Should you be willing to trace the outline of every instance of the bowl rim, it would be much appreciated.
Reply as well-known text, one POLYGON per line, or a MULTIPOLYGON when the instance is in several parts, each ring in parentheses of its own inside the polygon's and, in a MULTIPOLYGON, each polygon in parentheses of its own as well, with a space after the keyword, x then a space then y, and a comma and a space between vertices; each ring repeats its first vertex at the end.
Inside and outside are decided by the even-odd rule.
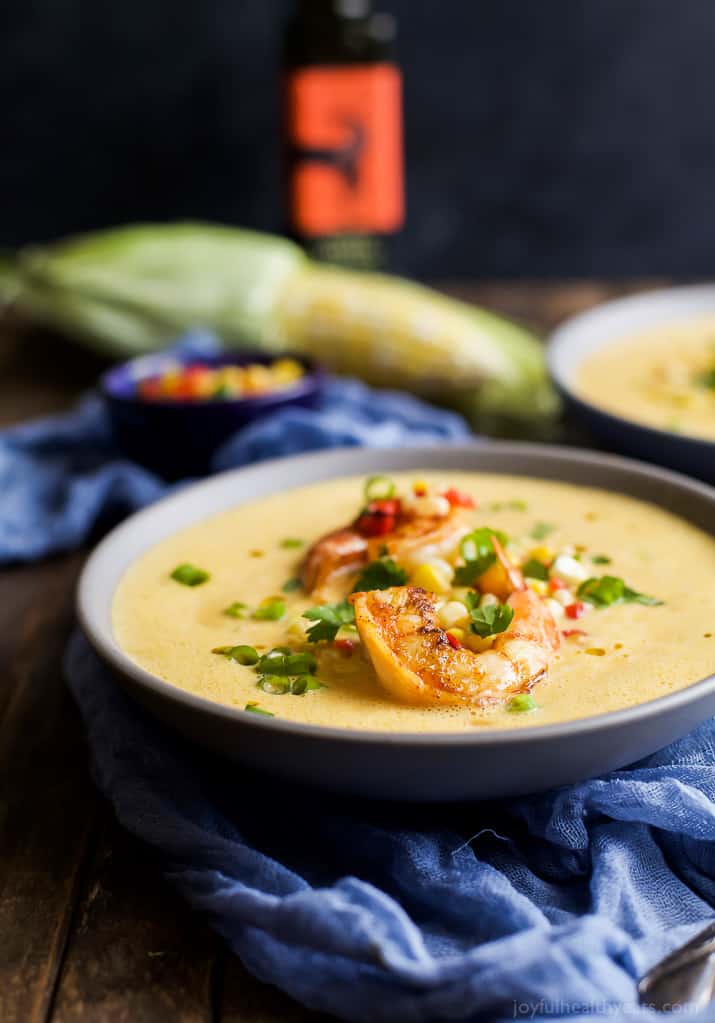
MULTIPOLYGON (((111 531, 93 550, 82 570, 76 590, 76 609, 82 631, 102 660, 114 670, 159 697, 199 713, 231 722, 237 727, 265 729, 316 741, 398 746, 414 748, 436 748, 536 742, 585 735, 646 719, 687 704, 715 690, 715 673, 674 692, 629 707, 560 723, 458 732, 394 732, 338 728, 247 714, 243 709, 230 707, 197 695, 165 681, 135 663, 118 645, 110 628, 104 628, 93 605, 91 591, 103 561, 131 532, 140 531, 147 520, 164 516, 170 508, 192 501, 196 495, 213 487, 219 491, 242 474, 258 470, 270 474, 278 474, 287 463, 308 468, 339 457, 347 463, 346 470, 326 478, 357 474, 350 468, 351 456, 371 454, 380 468, 389 468, 390 457, 400 453, 389 449, 335 448, 320 452, 274 459, 218 474, 185 487, 134 513, 111 531)), ((712 506, 715 513, 715 488, 675 472, 631 459, 585 450, 552 445, 493 441, 403 448, 414 460, 413 468, 426 468, 429 461, 446 448, 470 458, 480 449, 501 452, 507 462, 510 457, 524 457, 553 463, 555 469, 564 462, 579 463, 661 481, 712 506)), ((192 520, 198 522, 220 512, 220 508, 192 520)), ((106 598, 111 603, 119 581, 115 582, 106 598)), ((122 565, 122 575, 136 559, 136 555, 122 565)), ((314 482, 321 477, 312 477, 304 482, 314 482)), ((175 526, 165 537, 178 530, 175 526)))
POLYGON ((249 407, 260 408, 303 397, 318 390, 324 381, 326 374, 321 364, 311 357, 291 350, 271 352, 254 347, 192 355, 164 350, 147 352, 115 364, 106 369, 99 378, 100 391, 105 400, 126 406, 179 410, 214 408, 249 407), (285 358, 294 359, 302 365, 307 372, 290 386, 279 390, 260 395, 239 396, 213 401, 177 401, 169 398, 146 400, 136 393, 129 395, 118 393, 113 387, 113 377, 128 372, 135 381, 142 379, 141 374, 133 372, 137 368, 163 358, 184 364, 203 362, 214 362, 220 365, 242 365, 248 360, 266 364, 285 358))
MULTIPOLYGON (((712 313, 715 314, 715 282, 652 288, 608 300, 569 317, 557 325, 548 336, 546 343, 546 365, 552 381, 562 397, 590 415, 597 416, 607 421, 611 427, 638 431, 642 437, 658 442, 674 444, 691 449, 702 448, 704 457, 715 457, 715 440, 691 434, 677 432, 629 418, 595 404, 583 397, 574 390, 571 380, 563 367, 564 354, 582 329, 596 321, 602 316, 620 311, 626 313, 640 306, 646 308, 653 304, 671 300, 685 304, 689 300, 711 295, 713 299, 712 313)), ((680 319, 686 314, 684 310, 676 318, 680 319)), ((576 363, 578 367, 583 360, 583 355, 576 363)), ((618 335, 612 341, 617 344, 618 335)))

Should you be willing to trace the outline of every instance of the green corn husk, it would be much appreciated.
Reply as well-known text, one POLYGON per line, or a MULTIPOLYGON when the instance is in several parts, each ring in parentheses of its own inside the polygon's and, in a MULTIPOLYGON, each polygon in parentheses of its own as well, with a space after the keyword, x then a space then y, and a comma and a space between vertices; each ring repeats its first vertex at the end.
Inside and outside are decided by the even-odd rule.
POLYGON ((228 345, 258 347, 277 352, 288 349, 312 355, 337 372, 353 373, 374 384, 406 388, 462 410, 474 423, 493 426, 501 421, 548 421, 557 403, 546 378, 540 344, 529 332, 498 316, 397 277, 342 270, 310 261, 298 246, 285 239, 246 230, 198 223, 129 226, 23 250, 0 261, 0 302, 13 305, 23 314, 109 355, 128 356, 160 348, 186 329, 199 326, 213 329, 228 345))

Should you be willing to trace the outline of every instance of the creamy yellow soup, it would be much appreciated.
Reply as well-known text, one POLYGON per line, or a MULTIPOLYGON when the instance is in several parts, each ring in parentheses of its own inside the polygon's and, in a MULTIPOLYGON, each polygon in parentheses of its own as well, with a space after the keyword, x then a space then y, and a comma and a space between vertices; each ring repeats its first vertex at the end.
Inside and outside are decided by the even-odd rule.
MULTIPOLYGON (((475 524, 502 530, 524 549, 548 543, 554 551, 574 544, 580 560, 595 577, 607 572, 623 578, 630 587, 663 600, 661 607, 628 603, 591 611, 578 621, 560 620, 559 628, 582 627, 588 635, 565 638, 546 677, 532 690, 538 708, 525 714, 497 708, 421 708, 396 704, 381 688, 371 666, 357 646, 351 657, 324 643, 314 647, 319 661, 317 676, 326 686, 301 696, 268 694, 258 689, 256 670, 211 652, 216 647, 246 643, 263 652, 279 645, 301 648, 301 613, 315 602, 300 591, 283 592, 283 586, 296 576, 304 548, 322 534, 352 520, 363 503, 363 478, 347 478, 313 485, 235 508, 182 531, 153 547, 129 568, 116 591, 112 622, 118 643, 134 661, 172 685, 236 709, 254 702, 277 717, 326 726, 409 732, 444 732, 538 725, 580 718, 636 704, 682 689, 715 671, 715 542, 700 530, 659 508, 614 493, 529 478, 458 472, 445 481, 475 497, 479 507, 468 514, 475 524), (287 614, 280 622, 229 618, 223 611, 237 600, 252 608, 271 595, 284 596, 287 614), (170 575, 177 565, 188 562, 206 571, 211 578, 196 587, 180 585, 170 575), (285 546, 287 539, 303 541, 304 547, 285 546)), ((433 472, 395 476, 404 491, 417 476, 435 484, 440 478, 433 472)), ((344 579, 334 589, 337 600, 350 587, 344 579)))
POLYGON ((575 382, 576 393, 591 403, 615 414, 661 429, 715 440, 715 316, 707 316, 663 325, 614 341, 584 360, 575 382))

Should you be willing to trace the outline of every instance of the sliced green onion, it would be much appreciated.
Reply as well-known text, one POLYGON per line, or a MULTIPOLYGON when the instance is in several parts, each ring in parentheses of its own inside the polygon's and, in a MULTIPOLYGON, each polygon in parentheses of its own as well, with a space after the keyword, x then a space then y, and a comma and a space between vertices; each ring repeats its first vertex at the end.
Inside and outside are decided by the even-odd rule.
POLYGON ((250 702, 245 705, 244 709, 245 711, 257 714, 268 717, 275 717, 275 714, 260 707, 256 702, 250 702))
POLYGON ((212 652, 223 656, 240 664, 251 666, 257 664, 259 660, 259 655, 253 646, 246 645, 238 645, 234 646, 224 646, 213 648, 212 652))
POLYGON ((394 481, 389 477, 385 475, 374 475, 367 479, 364 486, 364 496, 368 501, 386 499, 393 497, 396 492, 396 486, 394 481))
POLYGON ((170 577, 179 583, 186 586, 193 587, 200 585, 211 578, 209 573, 189 563, 183 563, 176 567, 171 573, 170 577))
POLYGON ((263 691, 272 695, 284 695, 289 691, 290 685, 290 681, 286 678, 271 674, 261 676, 256 683, 257 687, 263 691))
POLYGON ((309 676, 302 675, 295 678, 291 683, 290 688, 291 694, 298 696, 302 695, 308 690, 309 676))
POLYGON ((529 712, 537 709, 538 705, 534 699, 530 694, 518 694, 511 699, 506 709, 511 713, 520 713, 529 712))
POLYGON ((223 614, 229 617, 240 619, 243 619, 248 617, 250 613, 250 609, 244 602, 236 601, 223 610, 223 614))
POLYGON ((283 676, 294 676, 314 673, 317 669, 317 661, 311 652, 286 652, 273 650, 262 656, 258 662, 257 670, 262 673, 283 676))
POLYGON ((302 584, 300 578, 296 577, 292 577, 285 582, 282 587, 282 591, 287 593, 296 591, 301 588, 302 584))
POLYGON ((328 687, 325 684, 317 679, 313 676, 307 676, 307 690, 310 691, 317 690, 328 687))
POLYGON ((281 619, 286 614, 286 605, 284 600, 280 598, 271 598, 261 604, 253 613, 252 617, 256 620, 269 620, 273 621, 281 619))
POLYGON ((696 376, 696 382, 699 386, 711 389, 715 389, 715 366, 714 366, 706 370, 696 376))
POLYGON ((304 541, 301 539, 289 537, 280 540, 280 546, 287 549, 293 549, 302 547, 304 545, 304 541))
POLYGON ((554 531, 556 527, 554 525, 544 522, 537 522, 533 527, 529 534, 530 537, 536 540, 543 540, 554 531))
POLYGON ((592 563, 597 564, 610 564, 612 559, 610 557, 603 555, 594 555, 591 559, 592 563))

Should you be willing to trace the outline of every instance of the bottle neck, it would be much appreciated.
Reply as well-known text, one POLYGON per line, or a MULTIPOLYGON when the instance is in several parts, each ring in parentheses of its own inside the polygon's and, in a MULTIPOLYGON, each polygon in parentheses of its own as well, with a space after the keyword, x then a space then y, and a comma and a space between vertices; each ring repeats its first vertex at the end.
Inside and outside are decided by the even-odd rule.
POLYGON ((286 34, 284 60, 288 67, 314 65, 374 63, 391 60, 389 40, 385 39, 380 32, 373 32, 373 21, 372 0, 301 0, 286 34))

